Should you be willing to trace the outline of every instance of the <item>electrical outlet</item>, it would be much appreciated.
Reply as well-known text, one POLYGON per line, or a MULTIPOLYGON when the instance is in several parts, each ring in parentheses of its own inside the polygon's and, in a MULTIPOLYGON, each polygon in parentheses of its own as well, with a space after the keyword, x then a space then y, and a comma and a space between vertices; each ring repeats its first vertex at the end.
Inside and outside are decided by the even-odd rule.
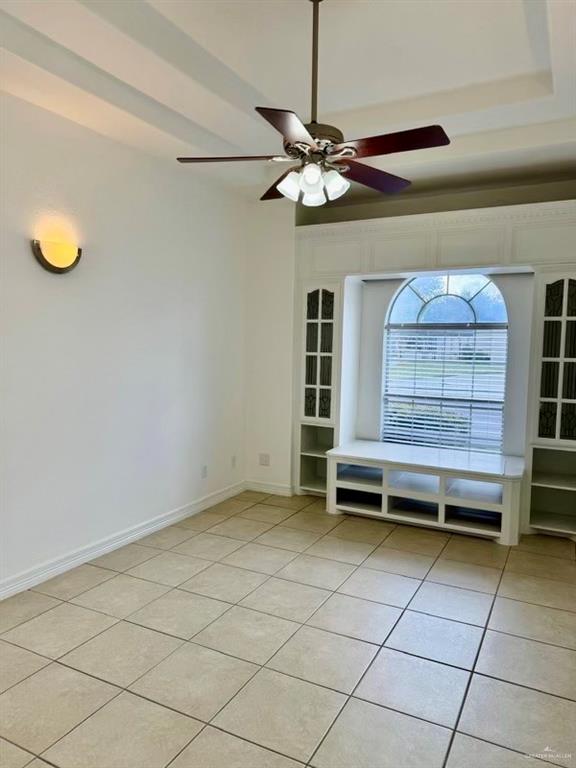
POLYGON ((270 466, 270 454, 266 453, 262 453, 260 454, 259 455, 259 465, 262 466, 270 466))
POLYGON ((233 455, 231 458, 231 465, 232 469, 235 469, 237 464, 237 459, 236 455, 233 455))
POLYGON ((208 475, 208 467, 207 465, 203 465, 201 469, 201 475, 202 479, 206 479, 208 475))

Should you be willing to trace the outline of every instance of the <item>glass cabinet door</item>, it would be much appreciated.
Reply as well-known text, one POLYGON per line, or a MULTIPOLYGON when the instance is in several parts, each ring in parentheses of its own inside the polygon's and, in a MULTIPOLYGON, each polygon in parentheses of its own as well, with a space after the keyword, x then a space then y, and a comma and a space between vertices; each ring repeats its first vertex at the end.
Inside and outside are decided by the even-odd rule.
POLYGON ((576 440, 576 278, 561 278, 547 284, 545 291, 539 399, 538 437, 547 439, 576 440))
POLYGON ((323 288, 317 288, 307 292, 306 296, 304 380, 303 414, 305 418, 322 419, 331 420, 333 409, 333 379, 334 311, 335 295, 334 291, 323 288))

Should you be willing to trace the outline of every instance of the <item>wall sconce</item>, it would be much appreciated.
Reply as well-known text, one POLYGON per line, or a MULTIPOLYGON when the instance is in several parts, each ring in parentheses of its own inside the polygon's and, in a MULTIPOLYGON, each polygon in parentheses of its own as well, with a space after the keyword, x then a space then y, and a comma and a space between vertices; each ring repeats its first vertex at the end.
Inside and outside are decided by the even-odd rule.
POLYGON ((73 269, 78 263, 82 253, 82 249, 71 243, 44 241, 34 239, 31 242, 33 254, 42 267, 51 272, 56 273, 64 273, 73 269))

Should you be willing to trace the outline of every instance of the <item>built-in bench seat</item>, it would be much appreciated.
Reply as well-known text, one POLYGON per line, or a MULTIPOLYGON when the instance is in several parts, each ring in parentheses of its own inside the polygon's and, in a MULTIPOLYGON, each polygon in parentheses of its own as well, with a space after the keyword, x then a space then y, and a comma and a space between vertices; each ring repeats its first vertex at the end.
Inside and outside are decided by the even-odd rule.
POLYGON ((374 441, 356 440, 328 450, 328 512, 335 514, 348 513, 473 535, 495 538, 503 545, 518 544, 520 487, 525 467, 524 459, 520 457, 452 449, 426 447, 374 441))

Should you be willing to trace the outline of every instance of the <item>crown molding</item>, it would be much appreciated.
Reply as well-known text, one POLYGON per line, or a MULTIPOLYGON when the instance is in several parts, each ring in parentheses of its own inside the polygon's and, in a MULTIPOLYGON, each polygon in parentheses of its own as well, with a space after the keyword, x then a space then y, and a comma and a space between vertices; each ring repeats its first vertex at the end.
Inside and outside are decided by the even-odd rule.
POLYGON ((490 225, 540 223, 544 220, 551 223, 576 223, 576 200, 567 200, 515 205, 420 214, 347 222, 301 226, 296 228, 296 239, 298 243, 304 243, 327 239, 336 239, 340 242, 344 239, 358 239, 358 236, 364 237, 387 234, 393 231, 401 232, 406 231, 436 230, 447 227, 490 225))

